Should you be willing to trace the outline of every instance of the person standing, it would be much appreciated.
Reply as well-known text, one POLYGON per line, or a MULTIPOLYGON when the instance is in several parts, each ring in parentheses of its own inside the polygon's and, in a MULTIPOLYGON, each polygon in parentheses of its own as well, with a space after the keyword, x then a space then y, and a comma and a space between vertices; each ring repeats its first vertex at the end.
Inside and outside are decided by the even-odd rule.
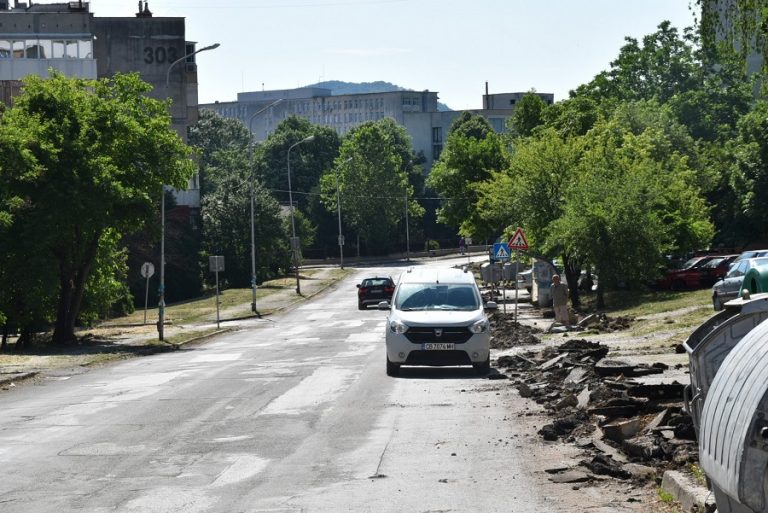
POLYGON ((568 301, 568 289, 567 285, 563 284, 559 275, 555 274, 552 279, 551 292, 555 316, 555 321, 564 325, 569 325, 569 316, 567 303, 568 301))

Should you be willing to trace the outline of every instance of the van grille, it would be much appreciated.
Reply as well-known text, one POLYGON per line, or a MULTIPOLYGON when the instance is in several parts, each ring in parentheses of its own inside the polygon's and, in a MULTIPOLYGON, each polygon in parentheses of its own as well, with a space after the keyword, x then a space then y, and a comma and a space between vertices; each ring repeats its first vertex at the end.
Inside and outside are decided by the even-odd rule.
POLYGON ((417 344, 436 342, 441 342, 461 344, 466 342, 471 338, 472 334, 466 327, 411 327, 405 333, 406 338, 412 343, 417 344))

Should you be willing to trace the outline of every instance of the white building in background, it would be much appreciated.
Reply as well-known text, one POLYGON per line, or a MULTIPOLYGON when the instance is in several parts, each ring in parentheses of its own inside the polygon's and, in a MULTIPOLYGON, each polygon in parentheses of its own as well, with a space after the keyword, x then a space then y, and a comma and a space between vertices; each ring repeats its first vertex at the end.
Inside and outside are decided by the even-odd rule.
MULTIPOLYGON (((405 128, 412 138, 414 151, 423 153, 426 159, 425 172, 429 171, 441 152, 451 125, 464 111, 438 111, 438 93, 429 91, 402 91, 333 95, 330 89, 315 87, 292 89, 239 93, 236 101, 201 104, 200 109, 209 109, 224 117, 238 119, 251 129, 256 140, 264 140, 274 131, 279 123, 293 115, 306 119, 315 124, 333 128, 342 136, 360 124, 389 117, 405 128)), ((468 111, 485 117, 496 131, 502 134, 506 129, 506 120, 512 116, 517 102, 527 93, 483 94, 483 109, 468 111)), ((554 94, 537 93, 547 105, 554 103, 554 94)))

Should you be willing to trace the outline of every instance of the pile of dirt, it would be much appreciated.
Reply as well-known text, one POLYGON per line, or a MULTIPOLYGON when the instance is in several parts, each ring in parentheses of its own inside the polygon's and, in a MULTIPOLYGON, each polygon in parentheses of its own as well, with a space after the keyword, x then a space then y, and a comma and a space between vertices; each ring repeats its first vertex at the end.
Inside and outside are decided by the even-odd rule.
POLYGON ((495 349, 506 349, 519 346, 541 344, 541 339, 536 335, 543 332, 541 329, 520 324, 510 316, 495 312, 489 316, 492 336, 491 341, 491 347, 495 349))
POLYGON ((629 329, 636 318, 629 316, 625 316, 611 317, 605 314, 601 313, 599 314, 593 314, 585 317, 578 323, 580 327, 586 328, 592 331, 604 333, 609 333, 629 329))
POLYGON ((691 418, 683 409, 683 385, 677 383, 658 385, 641 384, 631 377, 663 372, 665 365, 633 365, 623 361, 605 359, 609 349, 599 343, 576 338, 556 347, 549 347, 540 351, 500 357, 496 366, 505 373, 522 397, 530 398, 543 406, 554 420, 540 429, 539 434, 547 441, 563 440, 593 451, 600 458, 583 464, 592 471, 624 479, 633 474, 629 467, 653 468, 659 471, 686 466, 697 461, 698 452, 691 418))

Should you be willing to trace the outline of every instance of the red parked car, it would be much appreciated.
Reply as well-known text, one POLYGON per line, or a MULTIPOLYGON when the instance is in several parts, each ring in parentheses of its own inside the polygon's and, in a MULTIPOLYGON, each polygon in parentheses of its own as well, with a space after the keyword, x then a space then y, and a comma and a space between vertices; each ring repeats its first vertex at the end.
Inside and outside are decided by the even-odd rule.
POLYGON ((719 257, 711 255, 691 258, 679 269, 668 270, 663 278, 659 279, 656 284, 658 288, 675 290, 696 289, 703 286, 701 278, 702 276, 702 267, 710 261, 719 257))

